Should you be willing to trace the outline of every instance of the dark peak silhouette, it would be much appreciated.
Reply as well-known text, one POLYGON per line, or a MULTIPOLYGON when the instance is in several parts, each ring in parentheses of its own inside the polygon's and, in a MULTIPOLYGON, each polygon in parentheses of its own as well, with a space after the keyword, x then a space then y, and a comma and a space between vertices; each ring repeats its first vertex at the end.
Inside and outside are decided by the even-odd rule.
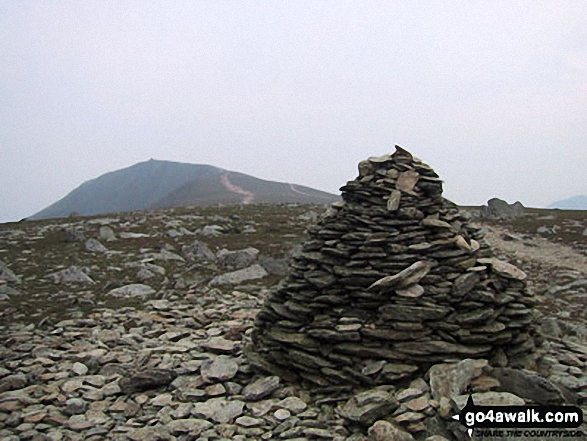
POLYGON ((237 204, 294 202, 303 203, 329 203, 339 199, 335 195, 299 185, 262 180, 246 174, 234 172, 209 165, 180 163, 170 161, 150 159, 126 168, 107 173, 83 183, 63 198, 30 217, 31 220, 67 216, 74 212, 83 215, 90 215, 190 205, 237 204))

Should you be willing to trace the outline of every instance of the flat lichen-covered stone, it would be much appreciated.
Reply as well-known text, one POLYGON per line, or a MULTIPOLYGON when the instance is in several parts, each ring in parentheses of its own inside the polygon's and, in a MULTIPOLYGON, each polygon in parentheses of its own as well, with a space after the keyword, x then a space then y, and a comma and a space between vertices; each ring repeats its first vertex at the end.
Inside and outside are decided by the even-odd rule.
POLYGON ((368 385, 387 384, 423 374, 432 364, 469 358, 499 358, 502 366, 530 357, 534 350, 533 298, 526 289, 524 273, 513 265, 495 258, 484 237, 483 230, 470 224, 470 216, 442 196, 442 181, 433 169, 397 145, 395 153, 372 157, 359 163, 359 176, 341 188, 343 201, 333 204, 327 214, 308 230, 309 238, 298 253, 290 259, 288 276, 268 295, 257 317, 251 344, 246 350, 251 364, 260 370, 289 379, 321 385, 368 385), (401 365, 410 369, 395 369, 401 365))

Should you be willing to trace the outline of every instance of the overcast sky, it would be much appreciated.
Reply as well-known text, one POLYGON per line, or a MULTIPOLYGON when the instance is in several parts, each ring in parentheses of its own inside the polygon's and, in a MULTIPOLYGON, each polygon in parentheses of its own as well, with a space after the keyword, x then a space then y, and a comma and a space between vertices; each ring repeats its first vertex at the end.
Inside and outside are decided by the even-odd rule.
POLYGON ((368 156, 391 152, 398 143, 435 168, 445 181, 445 196, 461 204, 483 204, 492 196, 539 207, 559 199, 587 192, 587 1, 443 1, 145 1, 40 1, 4 0, 0 2, 0 223, 29 216, 66 195, 85 180, 152 158, 213 165, 267 179, 301 184, 339 194, 338 188, 357 175, 357 163, 368 156))

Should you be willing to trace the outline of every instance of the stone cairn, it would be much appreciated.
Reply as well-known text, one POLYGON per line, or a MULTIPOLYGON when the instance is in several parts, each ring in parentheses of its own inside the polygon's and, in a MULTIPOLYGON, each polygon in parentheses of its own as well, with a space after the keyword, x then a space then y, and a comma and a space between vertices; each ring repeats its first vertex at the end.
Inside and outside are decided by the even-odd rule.
POLYGON ((248 354, 251 363, 261 369, 293 381, 306 381, 319 386, 346 385, 374 385, 408 380, 422 374, 433 364, 471 358, 488 358, 494 366, 523 366, 533 360, 534 340, 533 299, 526 289, 525 274, 513 265, 497 259, 484 239, 483 229, 469 225, 469 215, 442 197, 442 181, 433 169, 397 145, 395 153, 367 159, 359 164, 359 176, 341 188, 343 201, 335 203, 326 215, 308 231, 310 238, 290 262, 290 273, 269 295, 258 315, 248 354))

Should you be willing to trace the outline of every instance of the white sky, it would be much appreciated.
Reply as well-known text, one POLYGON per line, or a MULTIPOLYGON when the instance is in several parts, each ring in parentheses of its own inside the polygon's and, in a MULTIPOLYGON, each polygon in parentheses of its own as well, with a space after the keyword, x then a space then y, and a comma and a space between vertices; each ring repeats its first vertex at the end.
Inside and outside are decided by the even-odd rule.
POLYGON ((481 204, 494 196, 536 207, 587 191, 587 1, 472 1, 199 1, 48 1, 1 0, 0 4, 0 222, 27 217, 59 199, 87 179, 152 158, 213 165, 266 179, 297 183, 332 192, 357 175, 356 163, 369 156, 387 153, 397 142, 435 168, 445 181, 445 196, 461 204, 481 204))

